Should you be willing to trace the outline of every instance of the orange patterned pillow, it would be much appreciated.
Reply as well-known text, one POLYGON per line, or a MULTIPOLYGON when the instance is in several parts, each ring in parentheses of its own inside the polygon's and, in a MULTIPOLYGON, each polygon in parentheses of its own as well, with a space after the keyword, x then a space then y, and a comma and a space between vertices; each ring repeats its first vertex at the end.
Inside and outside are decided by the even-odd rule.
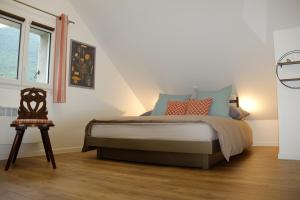
POLYGON ((188 103, 187 108, 186 115, 208 115, 209 111, 210 108, 213 102, 213 99, 211 98, 206 98, 208 99, 195 100, 197 99, 189 100, 188 103))
POLYGON ((187 103, 189 102, 185 101, 168 101, 166 113, 166 115, 185 115, 187 107, 187 103))

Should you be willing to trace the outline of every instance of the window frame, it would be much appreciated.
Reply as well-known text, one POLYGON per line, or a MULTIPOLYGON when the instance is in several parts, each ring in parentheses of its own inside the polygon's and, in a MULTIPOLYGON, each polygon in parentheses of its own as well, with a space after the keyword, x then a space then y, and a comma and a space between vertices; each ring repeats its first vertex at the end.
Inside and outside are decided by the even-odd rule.
POLYGON ((1 84, 13 85, 17 85, 21 84, 21 79, 20 81, 21 75, 21 71, 20 71, 22 67, 23 53, 22 46, 24 45, 22 44, 24 41, 24 26, 23 24, 24 22, 19 21, 13 18, 8 17, 4 15, 0 14, 0 18, 2 18, 9 21, 20 24, 20 29, 19 46, 18 58, 17 75, 17 79, 6 78, 4 77, 0 77, 0 84, 3 85, 1 84))
POLYGON ((41 20, 32 19, 34 18, 28 17, 24 18, 24 21, 20 21, 16 19, 0 13, 0 17, 5 19, 11 21, 15 22, 21 25, 19 49, 19 57, 18 65, 17 80, 8 78, 0 77, 0 87, 8 88, 14 87, 18 88, 22 87, 37 87, 49 90, 52 88, 53 84, 54 52, 55 38, 55 30, 53 27, 53 31, 34 24, 34 23, 42 25, 46 27, 52 28, 52 25, 49 26, 48 24, 38 22, 41 20), (28 81, 26 76, 28 68, 28 55, 29 35, 31 27, 45 32, 50 33, 49 57, 48 66, 48 83, 44 83, 34 82, 28 81))
POLYGON ((22 78, 22 84, 29 87, 32 86, 34 86, 44 88, 51 88, 52 86, 52 70, 53 72, 51 65, 52 67, 52 60, 54 52, 53 42, 53 32, 50 31, 46 29, 44 29, 38 26, 33 25, 32 22, 33 21, 28 22, 29 25, 27 27, 28 30, 26 32, 26 40, 24 48, 25 52, 25 56, 23 61, 26 63, 23 63, 27 66, 28 64, 28 53, 29 41, 29 37, 30 29, 33 28, 39 30, 44 31, 50 34, 49 54, 48 67, 48 83, 32 82, 28 80, 27 81, 27 77, 28 67, 26 67, 23 69, 22 78))

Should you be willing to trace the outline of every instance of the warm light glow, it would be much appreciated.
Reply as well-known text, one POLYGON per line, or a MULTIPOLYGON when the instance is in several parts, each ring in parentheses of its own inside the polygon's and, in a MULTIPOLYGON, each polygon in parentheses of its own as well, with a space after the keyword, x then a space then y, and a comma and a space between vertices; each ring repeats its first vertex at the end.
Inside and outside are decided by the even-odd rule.
POLYGON ((240 101, 240 107, 246 111, 250 113, 254 113, 258 111, 258 104, 254 99, 248 98, 241 98, 240 101))

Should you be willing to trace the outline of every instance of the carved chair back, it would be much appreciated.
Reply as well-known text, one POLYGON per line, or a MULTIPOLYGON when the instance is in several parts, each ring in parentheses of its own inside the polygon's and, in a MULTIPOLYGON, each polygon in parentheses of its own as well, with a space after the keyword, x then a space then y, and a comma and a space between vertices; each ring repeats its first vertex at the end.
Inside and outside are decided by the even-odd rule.
POLYGON ((20 106, 18 110, 18 119, 48 119, 47 116, 48 113, 46 105, 46 91, 43 90, 39 88, 27 88, 22 90, 21 91, 21 95, 20 106))

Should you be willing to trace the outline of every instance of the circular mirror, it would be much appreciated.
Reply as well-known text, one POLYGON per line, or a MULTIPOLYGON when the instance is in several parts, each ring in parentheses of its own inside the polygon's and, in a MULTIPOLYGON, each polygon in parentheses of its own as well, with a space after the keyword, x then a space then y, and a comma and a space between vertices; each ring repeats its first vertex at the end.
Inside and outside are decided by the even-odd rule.
POLYGON ((279 81, 285 86, 292 89, 300 89, 300 50, 294 50, 286 53, 281 56, 277 63, 276 70, 276 74, 279 81))

